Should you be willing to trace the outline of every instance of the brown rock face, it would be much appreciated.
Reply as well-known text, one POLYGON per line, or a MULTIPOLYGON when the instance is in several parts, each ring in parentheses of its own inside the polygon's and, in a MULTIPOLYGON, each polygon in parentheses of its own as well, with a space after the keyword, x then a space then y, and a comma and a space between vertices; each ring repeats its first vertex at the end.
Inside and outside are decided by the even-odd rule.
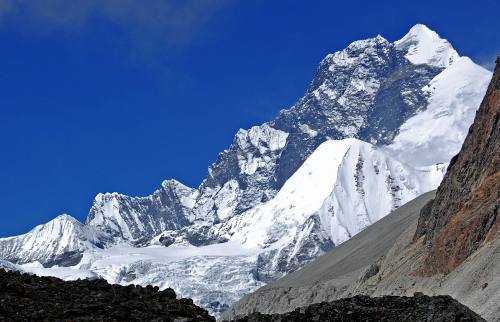
POLYGON ((500 237, 500 223, 498 219, 500 197, 500 56, 495 63, 497 63, 494 75, 459 154, 453 158, 446 174, 437 192, 435 199, 422 209, 414 239, 415 240, 422 238, 428 249, 428 253, 424 263, 422 274, 427 275, 432 275, 436 273, 448 273, 459 265, 485 242, 500 237))

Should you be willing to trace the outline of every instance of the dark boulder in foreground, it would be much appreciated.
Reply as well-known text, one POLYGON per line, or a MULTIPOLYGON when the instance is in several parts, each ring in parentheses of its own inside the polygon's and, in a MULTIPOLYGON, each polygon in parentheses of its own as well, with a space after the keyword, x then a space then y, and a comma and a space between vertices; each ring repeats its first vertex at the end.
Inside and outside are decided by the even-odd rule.
POLYGON ((449 296, 428 296, 416 293, 414 297, 387 296, 381 297, 357 296, 330 302, 325 302, 298 309, 288 313, 267 315, 266 314, 254 313, 247 317, 235 321, 242 322, 256 322, 287 321, 291 322, 308 321, 333 321, 337 322, 346 321, 392 321, 396 322, 404 321, 408 322, 413 321, 443 322, 454 321, 486 321, 477 314, 449 296))
POLYGON ((82 280, 66 282, 52 277, 42 277, 14 272, 10 272, 0 269, 0 321, 162 321, 216 321, 205 310, 193 304, 191 299, 176 299, 176 293, 171 289, 162 291, 150 286, 146 287, 111 285, 103 280, 82 280))

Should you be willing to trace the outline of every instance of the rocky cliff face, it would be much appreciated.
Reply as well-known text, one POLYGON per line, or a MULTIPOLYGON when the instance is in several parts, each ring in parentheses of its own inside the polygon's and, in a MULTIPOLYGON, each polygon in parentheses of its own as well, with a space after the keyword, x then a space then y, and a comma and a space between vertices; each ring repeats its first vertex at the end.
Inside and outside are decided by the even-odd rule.
POLYGON ((494 75, 479 109, 461 150, 453 159, 433 201, 423 209, 414 238, 416 240, 423 236, 424 242, 430 248, 423 269, 423 274, 449 273, 473 253, 486 241, 498 238, 500 233, 499 209, 500 205, 500 57, 499 57, 494 75))

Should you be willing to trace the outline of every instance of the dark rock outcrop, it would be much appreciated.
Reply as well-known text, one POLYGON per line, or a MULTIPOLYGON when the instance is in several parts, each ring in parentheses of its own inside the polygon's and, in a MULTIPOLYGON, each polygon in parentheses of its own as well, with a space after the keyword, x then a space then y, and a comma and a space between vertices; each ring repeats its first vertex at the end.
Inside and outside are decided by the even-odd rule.
POLYGON ((176 299, 176 293, 171 289, 160 291, 156 288, 149 286, 148 287, 111 285, 103 280, 82 280, 66 282, 52 277, 42 277, 14 272, 6 272, 0 268, 0 321, 187 321, 216 321, 205 310, 194 305, 191 299, 176 299))
POLYGON ((494 75, 459 154, 453 159, 432 203, 422 209, 414 239, 416 241, 423 237, 423 242, 429 249, 422 271, 423 275, 432 275, 436 273, 449 273, 466 259, 485 242, 499 237, 500 231, 500 222, 498 218, 500 199, 500 58, 499 56, 494 75))
POLYGON ((435 296, 431 297, 416 293, 414 297, 409 297, 387 296, 374 298, 367 296, 359 296, 338 300, 330 303, 326 302, 311 305, 307 307, 297 309, 289 313, 268 315, 259 313, 255 313, 235 321, 246 322, 256 322, 287 321, 291 322, 308 321, 400 321, 432 321, 436 322, 443 321, 485 321, 481 317, 449 296, 435 296))

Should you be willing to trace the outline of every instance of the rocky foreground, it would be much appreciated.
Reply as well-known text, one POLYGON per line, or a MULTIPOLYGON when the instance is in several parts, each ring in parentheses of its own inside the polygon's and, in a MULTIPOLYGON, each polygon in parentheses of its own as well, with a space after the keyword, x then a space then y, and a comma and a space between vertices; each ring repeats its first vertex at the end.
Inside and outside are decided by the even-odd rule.
POLYGON ((334 321, 338 322, 345 321, 428 321, 438 322, 459 321, 486 321, 477 314, 449 296, 436 296, 430 297, 416 292, 414 297, 387 296, 375 298, 367 296, 357 296, 332 302, 325 302, 308 306, 304 308, 300 308, 288 313, 271 315, 258 313, 254 313, 236 321, 243 322, 260 322, 283 321, 295 322, 304 321, 334 321))
POLYGON ((171 289, 160 291, 152 286, 147 287, 111 285, 103 280, 82 280, 66 282, 52 277, 42 277, 14 272, 9 272, 0 269, 0 321, 174 321, 178 322, 199 321, 216 321, 205 310, 193 304, 191 299, 176 299, 176 293, 171 289))
MULTIPOLYGON (((154 287, 148 287, 111 285, 103 280, 89 280, 65 281, 51 277, 42 277, 14 272, 10 272, 0 269, 0 321, 173 321, 178 322, 201 321, 216 321, 205 310, 196 306, 191 299, 176 299, 176 293, 171 289, 160 291, 154 287)), ((379 321, 423 321, 484 321, 481 317, 449 296, 437 296, 431 297, 416 293, 414 297, 406 297, 388 296, 377 298, 361 296, 316 304, 284 314, 267 315, 256 313, 236 321, 379 321)))

